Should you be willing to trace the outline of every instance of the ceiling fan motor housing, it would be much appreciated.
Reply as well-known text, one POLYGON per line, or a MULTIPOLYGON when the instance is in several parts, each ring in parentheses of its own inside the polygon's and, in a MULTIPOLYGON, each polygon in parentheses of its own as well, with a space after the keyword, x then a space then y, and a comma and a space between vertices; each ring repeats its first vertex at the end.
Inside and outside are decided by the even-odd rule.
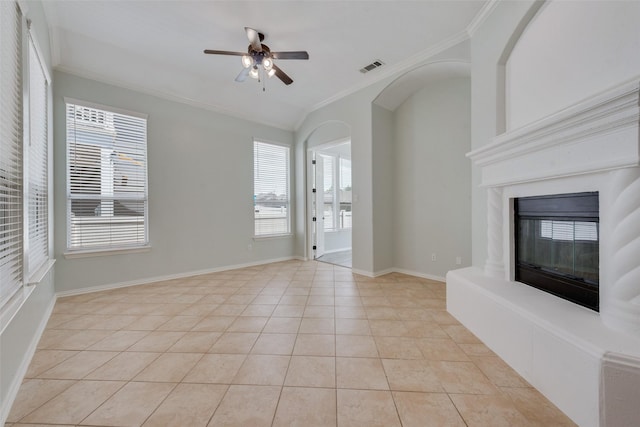
POLYGON ((261 44, 262 48, 262 51, 257 51, 253 49, 251 45, 248 46, 248 53, 254 60, 257 65, 262 63, 263 59, 271 56, 270 50, 268 46, 264 44, 261 44))

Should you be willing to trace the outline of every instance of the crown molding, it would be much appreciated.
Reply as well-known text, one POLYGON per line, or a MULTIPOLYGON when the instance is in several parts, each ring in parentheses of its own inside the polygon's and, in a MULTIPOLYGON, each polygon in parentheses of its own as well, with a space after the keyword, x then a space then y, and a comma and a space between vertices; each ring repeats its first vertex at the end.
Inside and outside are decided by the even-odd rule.
POLYGON ((102 75, 84 70, 57 65, 55 70, 79 77, 88 79, 103 83, 134 91, 166 100, 183 104, 239 119, 266 126, 291 132, 294 130, 290 125, 283 123, 270 122, 259 120, 247 114, 243 114, 236 111, 223 108, 217 105, 205 103, 200 101, 159 90, 151 89, 138 85, 128 83, 114 79, 109 79, 102 75))
POLYGON ((478 28, 482 25, 495 9, 500 2, 500 0, 490 0, 486 2, 480 10, 474 17, 466 29, 466 33, 468 34, 469 38, 473 37, 478 28))
POLYGON ((303 116, 295 124, 294 129, 299 130, 302 124, 309 114, 372 85, 392 76, 407 72, 418 66, 423 64, 434 56, 469 39, 466 29, 436 44, 431 47, 412 56, 405 60, 391 66, 378 69, 376 73, 366 80, 361 82, 326 99, 305 110, 303 116))

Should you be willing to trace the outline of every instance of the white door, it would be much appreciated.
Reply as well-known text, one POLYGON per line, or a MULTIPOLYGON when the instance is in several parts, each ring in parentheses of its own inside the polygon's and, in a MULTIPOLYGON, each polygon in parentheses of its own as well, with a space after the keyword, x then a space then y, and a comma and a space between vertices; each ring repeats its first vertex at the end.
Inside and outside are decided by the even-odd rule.
POLYGON ((315 218, 314 224, 315 244, 314 260, 320 257, 325 253, 324 232, 324 176, 323 172, 324 168, 323 161, 323 156, 314 153, 314 157, 316 162, 314 170, 315 170, 315 182, 314 205, 313 215, 315 218))

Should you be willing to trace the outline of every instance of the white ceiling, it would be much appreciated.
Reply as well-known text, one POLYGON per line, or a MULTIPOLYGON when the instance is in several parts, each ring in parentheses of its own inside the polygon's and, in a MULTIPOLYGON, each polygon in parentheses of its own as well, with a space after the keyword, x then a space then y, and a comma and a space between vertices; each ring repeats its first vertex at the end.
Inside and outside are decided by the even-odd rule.
POLYGON ((43 2, 50 27, 54 68, 168 98, 287 129, 294 129, 308 112, 420 61, 436 50, 464 38, 469 27, 487 6, 487 1, 428 0, 422 1, 79 1, 52 0, 43 2), (260 83, 249 78, 243 84, 233 81, 241 69, 240 56, 203 55, 203 49, 243 51, 249 46, 244 30, 247 25, 266 34, 264 42, 274 51, 308 50, 310 60, 281 60, 276 62, 295 82, 287 87, 275 78, 267 79, 265 93, 260 83), (359 73, 359 69, 377 59, 383 60, 386 66, 366 74, 359 73))

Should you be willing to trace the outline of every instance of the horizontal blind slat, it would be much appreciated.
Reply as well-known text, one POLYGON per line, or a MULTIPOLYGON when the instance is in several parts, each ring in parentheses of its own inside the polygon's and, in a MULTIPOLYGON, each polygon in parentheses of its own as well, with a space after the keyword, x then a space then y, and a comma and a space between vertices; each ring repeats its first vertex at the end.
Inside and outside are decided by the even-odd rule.
POLYGON ((28 234, 29 238, 28 265, 30 275, 43 265, 49 257, 48 219, 48 85, 47 78, 37 53, 33 40, 29 37, 29 106, 30 116, 29 125, 30 129, 29 142, 29 199, 28 203, 29 211, 29 227, 28 234))
POLYGON ((147 245, 148 241, 146 220, 147 210, 146 132, 146 119, 80 105, 67 104, 68 186, 68 244, 70 249, 103 249, 147 245))
POLYGON ((254 141, 254 230, 255 236, 286 234, 290 232, 289 162, 289 147, 257 141, 254 141))
POLYGON ((23 264, 23 171, 22 167, 23 157, 23 115, 22 92, 22 24, 22 19, 17 3, 13 2, 0 2, 0 26, 2 33, 0 40, 0 110, 0 269, 0 306, 4 305, 22 286, 23 264))

